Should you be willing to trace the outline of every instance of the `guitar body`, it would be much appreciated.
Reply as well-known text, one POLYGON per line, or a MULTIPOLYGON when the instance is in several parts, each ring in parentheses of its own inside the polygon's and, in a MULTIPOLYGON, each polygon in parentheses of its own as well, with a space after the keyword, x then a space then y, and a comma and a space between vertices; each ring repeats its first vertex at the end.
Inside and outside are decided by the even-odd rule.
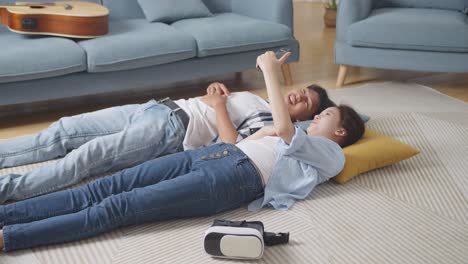
POLYGON ((64 1, 62 2, 39 3, 35 2, 17 2, 15 6, 0 6, 0 15, 2 24, 8 27, 11 31, 24 34, 33 34, 61 36, 75 38, 93 38, 104 35, 108 33, 108 9, 101 5, 94 3, 74 1, 64 1))

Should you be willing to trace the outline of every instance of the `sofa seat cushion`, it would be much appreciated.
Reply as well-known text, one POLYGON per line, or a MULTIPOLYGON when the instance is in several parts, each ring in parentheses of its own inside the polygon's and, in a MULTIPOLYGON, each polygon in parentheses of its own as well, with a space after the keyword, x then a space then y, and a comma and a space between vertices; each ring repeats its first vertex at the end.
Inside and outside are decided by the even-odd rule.
POLYGON ((196 40, 198 45, 198 57, 203 57, 215 55, 247 51, 284 45, 288 43, 292 38, 292 32, 290 28, 284 25, 267 21, 263 21, 232 13, 218 13, 211 17, 201 18, 197 18, 181 20, 170 25, 175 28, 193 36, 196 40))
POLYGON ((409 50, 421 50, 447 52, 468 52, 468 25, 467 16, 459 12, 447 10, 408 8, 383 8, 374 10, 368 18, 353 24, 349 27, 347 34, 347 41, 349 45, 356 46, 409 50))
POLYGON ((111 21, 109 24, 110 29, 108 35, 93 39, 80 41, 79 43, 85 50, 87 54, 88 72, 103 72, 133 69, 157 65, 183 60, 196 56, 196 42, 193 37, 185 33, 179 31, 163 23, 150 23, 143 19, 132 19, 111 21))
POLYGON ((86 71, 86 55, 83 49, 73 41, 69 39, 56 37, 48 37, 26 36, 15 33, 3 32, 0 35, 0 41, 1 45, 0 52, 0 83, 20 81, 59 76, 71 73, 86 71))

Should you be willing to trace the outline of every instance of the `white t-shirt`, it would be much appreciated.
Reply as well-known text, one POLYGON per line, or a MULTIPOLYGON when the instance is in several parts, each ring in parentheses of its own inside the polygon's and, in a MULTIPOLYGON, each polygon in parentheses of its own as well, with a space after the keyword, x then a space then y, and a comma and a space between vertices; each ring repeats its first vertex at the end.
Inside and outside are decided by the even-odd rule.
MULTIPOLYGON (((182 99, 173 101, 178 105, 187 113, 190 119, 187 129, 183 144, 185 150, 189 149, 193 149, 205 146, 211 145, 218 134, 216 126, 216 115, 214 109, 204 103, 201 99, 201 97, 187 99, 189 100, 182 99)), ((258 122, 262 113, 271 113, 269 104, 262 98, 249 92, 234 92, 228 97, 226 106, 231 120, 235 128, 239 128, 241 125, 258 122)))
POLYGON ((275 164, 277 157, 277 145, 281 137, 273 136, 268 136, 260 139, 254 140, 243 140, 235 145, 246 154, 256 166, 259 170, 265 186, 272 173, 274 164, 275 164))

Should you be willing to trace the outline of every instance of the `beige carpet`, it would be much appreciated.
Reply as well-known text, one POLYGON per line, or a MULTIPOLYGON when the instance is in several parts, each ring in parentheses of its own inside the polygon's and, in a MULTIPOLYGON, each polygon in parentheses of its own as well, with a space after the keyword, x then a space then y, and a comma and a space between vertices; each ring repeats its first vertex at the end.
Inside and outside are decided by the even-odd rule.
MULTIPOLYGON (((221 263, 242 262, 214 259, 203 253, 202 240, 204 232, 215 218, 261 220, 269 231, 291 231, 291 240, 288 245, 266 248, 264 256, 258 263, 442 263, 468 263, 468 104, 441 94, 429 88, 414 84, 396 83, 371 84, 356 88, 330 91, 332 97, 338 101, 351 104, 372 118, 368 126, 411 145, 420 150, 421 154, 393 166, 367 173, 344 185, 326 183, 318 187, 307 200, 299 202, 288 212, 264 210, 256 214, 250 213, 244 208, 211 217, 155 223, 121 229, 89 240, 57 246, 51 246, 0 255, 0 264, 79 263, 221 263)), ((30 170, 39 164, 0 170, 0 175, 10 172, 30 170)))

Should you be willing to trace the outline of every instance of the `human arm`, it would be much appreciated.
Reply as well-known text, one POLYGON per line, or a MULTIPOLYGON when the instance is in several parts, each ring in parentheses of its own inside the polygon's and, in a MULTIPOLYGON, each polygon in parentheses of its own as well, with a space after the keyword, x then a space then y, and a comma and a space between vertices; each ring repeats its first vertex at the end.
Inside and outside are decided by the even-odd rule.
POLYGON ((274 125, 277 135, 282 138, 285 142, 290 143, 295 132, 287 107, 284 101, 278 76, 278 72, 282 63, 292 54, 289 52, 285 54, 279 59, 277 59, 274 53, 269 51, 257 57, 257 64, 262 70, 264 77, 273 118, 274 125))
POLYGON ((243 140, 253 140, 260 139, 267 136, 277 136, 275 127, 273 126, 265 126, 263 127, 253 134, 243 140))
POLYGON ((223 142, 228 143, 236 143, 238 137, 238 133, 236 129, 233 125, 226 107, 226 103, 227 97, 231 94, 228 88, 222 83, 218 82, 214 82, 209 85, 206 90, 207 94, 201 98, 202 101, 214 109, 216 116, 216 124, 219 137, 223 142))
POLYGON ((214 94, 209 94, 202 97, 202 101, 209 106, 212 107, 215 112, 216 118, 216 125, 219 137, 222 142, 229 143, 233 144, 236 143, 238 137, 238 133, 231 120, 226 106, 227 96, 216 93, 214 94))
POLYGON ((224 103, 214 105, 214 109, 216 114, 216 124, 219 137, 222 141, 222 142, 229 143, 233 144, 236 143, 238 137, 238 133, 236 129, 233 125, 228 112, 227 109, 225 101, 224 103))

